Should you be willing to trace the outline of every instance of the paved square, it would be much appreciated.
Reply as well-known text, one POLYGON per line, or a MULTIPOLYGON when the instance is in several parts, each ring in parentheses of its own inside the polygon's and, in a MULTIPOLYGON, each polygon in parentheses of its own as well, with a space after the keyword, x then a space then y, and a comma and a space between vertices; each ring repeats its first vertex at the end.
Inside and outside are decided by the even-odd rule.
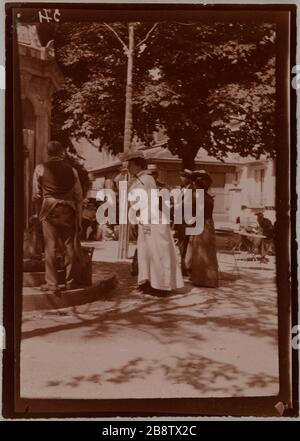
POLYGON ((135 278, 130 276, 130 262, 113 262, 110 257, 104 258, 102 252, 96 250, 94 266, 95 278, 100 267, 117 272, 120 284, 100 301, 59 311, 45 311, 27 312, 23 314, 23 336, 21 348, 21 396, 29 398, 82 398, 101 399, 105 398, 208 397, 267 396, 278 394, 277 297, 274 263, 262 264, 255 262, 240 261, 238 278, 233 257, 223 254, 218 255, 221 272, 220 287, 208 289, 194 287, 187 282, 183 290, 166 298, 158 298, 134 292, 135 278))

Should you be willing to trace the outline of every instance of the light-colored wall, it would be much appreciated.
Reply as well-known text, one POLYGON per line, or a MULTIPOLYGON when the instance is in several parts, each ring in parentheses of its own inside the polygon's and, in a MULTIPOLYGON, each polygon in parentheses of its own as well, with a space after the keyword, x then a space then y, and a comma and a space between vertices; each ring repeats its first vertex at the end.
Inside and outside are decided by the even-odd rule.
POLYGON ((253 163, 247 164, 239 168, 239 185, 242 190, 242 204, 250 208, 269 207, 275 207, 275 172, 274 161, 269 160, 258 163, 253 163), (256 178, 258 178, 261 170, 264 172, 264 176, 262 190, 260 181, 256 178))
POLYGON ((275 220, 275 193, 276 189, 275 170, 275 166, 274 161, 270 160, 246 164, 236 168, 236 172, 226 172, 225 177, 225 183, 224 188, 216 188, 212 187, 212 192, 215 196, 215 207, 214 214, 215 220, 222 222, 235 222, 236 218, 240 215, 242 205, 245 205, 254 211, 258 209, 264 209, 265 214, 273 223, 275 220), (264 171, 263 186, 260 181, 260 170, 264 171))

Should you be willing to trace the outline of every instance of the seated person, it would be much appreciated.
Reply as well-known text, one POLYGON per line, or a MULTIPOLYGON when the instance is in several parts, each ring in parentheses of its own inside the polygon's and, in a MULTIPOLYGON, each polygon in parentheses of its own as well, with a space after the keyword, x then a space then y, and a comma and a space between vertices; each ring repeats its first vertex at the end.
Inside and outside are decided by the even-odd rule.
POLYGON ((257 242, 258 247, 261 255, 261 261, 264 262, 268 262, 268 260, 266 256, 270 250, 273 244, 274 232, 274 227, 271 221, 267 218, 265 218, 263 213, 261 212, 260 212, 256 214, 257 218, 258 226, 258 233, 263 235, 266 238, 259 239, 257 242))
POLYGON ((260 232, 265 236, 267 237, 265 238, 272 239, 274 236, 274 228, 272 222, 267 218, 263 216, 265 215, 261 212, 260 212, 256 214, 260 232))

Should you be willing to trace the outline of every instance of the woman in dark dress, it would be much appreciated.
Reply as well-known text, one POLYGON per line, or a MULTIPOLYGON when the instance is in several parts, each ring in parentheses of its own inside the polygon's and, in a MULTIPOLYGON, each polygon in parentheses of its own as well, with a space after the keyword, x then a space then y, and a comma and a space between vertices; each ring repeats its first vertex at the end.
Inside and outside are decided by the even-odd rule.
POLYGON ((212 216, 213 213, 214 203, 213 197, 208 192, 208 191, 212 183, 211 177, 204 171, 195 172, 194 189, 204 189, 204 228, 202 233, 194 236, 190 236, 186 260, 186 264, 191 273, 191 280, 194 285, 205 287, 218 287, 218 265, 216 251, 216 242, 214 224, 212 216))

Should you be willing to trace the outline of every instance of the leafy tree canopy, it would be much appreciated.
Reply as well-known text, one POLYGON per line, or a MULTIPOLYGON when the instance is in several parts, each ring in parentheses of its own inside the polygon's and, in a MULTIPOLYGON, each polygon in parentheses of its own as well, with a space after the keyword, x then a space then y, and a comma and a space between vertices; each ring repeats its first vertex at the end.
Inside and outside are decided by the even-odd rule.
MULTIPOLYGON (((185 23, 166 22, 158 24, 150 35, 153 23, 135 23, 135 45, 133 79, 133 133, 148 145, 151 141, 153 132, 159 127, 163 127, 169 139, 168 146, 172 152, 183 159, 183 165, 191 167, 200 146, 221 159, 229 152, 236 152, 243 156, 252 155, 258 157, 263 153, 273 156, 275 151, 274 119, 275 99, 275 24, 251 22, 243 23, 185 23)), ((52 30, 55 42, 57 60, 66 78, 64 88, 54 96, 53 125, 54 133, 62 139, 86 137, 97 146, 109 146, 114 153, 122 151, 125 113, 125 95, 127 64, 127 57, 120 39, 128 45, 128 23, 109 23, 119 37, 101 23, 61 24, 52 30)))

